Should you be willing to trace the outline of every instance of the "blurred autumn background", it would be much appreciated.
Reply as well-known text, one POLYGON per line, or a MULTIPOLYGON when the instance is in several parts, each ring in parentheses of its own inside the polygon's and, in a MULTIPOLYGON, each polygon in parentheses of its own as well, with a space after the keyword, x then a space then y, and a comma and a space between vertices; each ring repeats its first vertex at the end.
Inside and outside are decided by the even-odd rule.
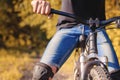
MULTIPOLYGON (((0 44, 0 80, 30 80, 33 66, 36 61, 39 61, 40 56, 41 57, 47 43, 55 32, 56 28, 55 27, 57 20, 58 15, 53 15, 55 16, 51 19, 49 19, 45 16, 42 16, 38 14, 34 14, 32 11, 31 2, 31 0, 0 0, 0 44)), ((109 18, 115 16, 120 16, 120 0, 106 0, 106 14, 107 18, 109 18)), ((73 80, 68 77, 72 75, 73 67, 73 54, 66 63, 61 69, 58 74, 61 78, 65 78, 63 80, 73 80), (66 76, 67 73, 67 78, 66 76)), ((120 57, 120 29, 114 29, 112 30, 107 30, 107 31, 116 51, 118 58, 120 57)), ((59 10, 60 9, 61 1, 62 0, 49 0, 51 3, 52 7, 59 10)), ((60 80, 62 79, 54 79, 56 80, 60 80)))

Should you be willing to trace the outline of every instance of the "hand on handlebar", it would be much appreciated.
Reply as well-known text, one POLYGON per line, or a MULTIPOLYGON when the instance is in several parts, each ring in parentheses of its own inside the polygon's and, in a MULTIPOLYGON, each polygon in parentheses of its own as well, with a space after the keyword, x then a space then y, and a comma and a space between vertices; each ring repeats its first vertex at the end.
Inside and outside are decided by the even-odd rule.
POLYGON ((31 2, 31 4, 33 8, 33 12, 37 13, 37 14, 47 15, 49 19, 51 16, 50 12, 51 12, 51 6, 50 3, 47 1, 46 0, 34 0, 31 2), (50 15, 49 14, 50 14, 50 15))

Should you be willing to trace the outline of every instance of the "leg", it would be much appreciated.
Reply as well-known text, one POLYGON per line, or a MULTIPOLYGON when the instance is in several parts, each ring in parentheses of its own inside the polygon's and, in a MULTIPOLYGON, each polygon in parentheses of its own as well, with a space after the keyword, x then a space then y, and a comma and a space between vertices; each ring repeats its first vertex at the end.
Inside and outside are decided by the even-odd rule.
MULTIPOLYGON (((80 27, 74 27, 76 28, 63 29, 59 30, 54 36, 49 43, 44 53, 44 56, 43 54, 41 61, 40 59, 40 63, 42 63, 46 64, 52 68, 53 73, 56 73, 56 69, 55 71, 56 68, 60 68, 63 64, 68 58, 70 55, 70 54, 73 50, 76 45, 80 34, 80 30, 78 28, 80 27)), ((38 72, 39 74, 39 70, 38 70, 39 68, 38 67, 34 70, 36 71, 38 71, 33 74, 33 78, 35 76, 34 74, 38 72)), ((39 66, 41 69, 42 71, 40 72, 43 73, 41 72, 46 70, 43 68, 45 67, 39 66)), ((41 79, 40 77, 37 79, 32 79, 35 80, 49 80, 47 79, 41 79)), ((37 75, 41 76, 40 74, 37 75)), ((51 77, 52 79, 52 76, 51 77)))
POLYGON ((111 42, 106 32, 105 31, 105 30, 100 31, 102 32, 98 32, 98 37, 97 35, 98 43, 97 41, 98 47, 98 54, 101 56, 107 56, 108 58, 108 67, 109 71, 111 71, 119 68, 119 65, 117 57, 111 42))

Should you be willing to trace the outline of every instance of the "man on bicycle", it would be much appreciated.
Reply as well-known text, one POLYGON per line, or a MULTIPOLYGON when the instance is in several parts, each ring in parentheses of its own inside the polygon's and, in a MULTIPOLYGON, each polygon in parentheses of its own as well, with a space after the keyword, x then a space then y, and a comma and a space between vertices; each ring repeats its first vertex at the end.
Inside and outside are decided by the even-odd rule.
MULTIPOLYGON (((70 54, 76 46, 79 39, 79 37, 82 33, 83 26, 85 30, 84 33, 87 36, 90 31, 89 27, 77 22, 76 20, 68 17, 62 16, 60 16, 58 20, 57 28, 58 30, 53 37, 47 46, 43 56, 39 63, 36 64, 34 68, 33 76, 32 80, 51 80, 54 75, 60 68, 68 58, 70 55, 70 54)), ((87 20, 91 18, 94 19, 99 18, 99 20, 105 20, 105 0, 62 0, 62 3, 61 10, 75 15, 79 17, 80 19, 87 20)), ((109 38, 105 30, 100 31, 102 32, 98 32, 97 40, 98 54, 101 55, 107 56, 109 61, 108 62, 108 67, 109 71, 111 71, 119 68, 119 65, 116 54, 111 43, 109 38)), ((51 7, 50 3, 48 1, 44 0, 33 0, 31 3, 33 8, 33 12, 44 15, 50 17, 51 7)))

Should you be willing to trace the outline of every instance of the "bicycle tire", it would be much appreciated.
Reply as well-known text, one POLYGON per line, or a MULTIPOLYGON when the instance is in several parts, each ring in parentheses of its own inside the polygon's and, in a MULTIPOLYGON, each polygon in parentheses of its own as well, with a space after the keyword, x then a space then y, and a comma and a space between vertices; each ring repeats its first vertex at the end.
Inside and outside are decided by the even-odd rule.
POLYGON ((100 66, 95 66, 97 65, 93 66, 90 70, 89 75, 88 73, 89 77, 88 75, 88 80, 111 80, 110 76, 107 70, 104 68, 100 66))

